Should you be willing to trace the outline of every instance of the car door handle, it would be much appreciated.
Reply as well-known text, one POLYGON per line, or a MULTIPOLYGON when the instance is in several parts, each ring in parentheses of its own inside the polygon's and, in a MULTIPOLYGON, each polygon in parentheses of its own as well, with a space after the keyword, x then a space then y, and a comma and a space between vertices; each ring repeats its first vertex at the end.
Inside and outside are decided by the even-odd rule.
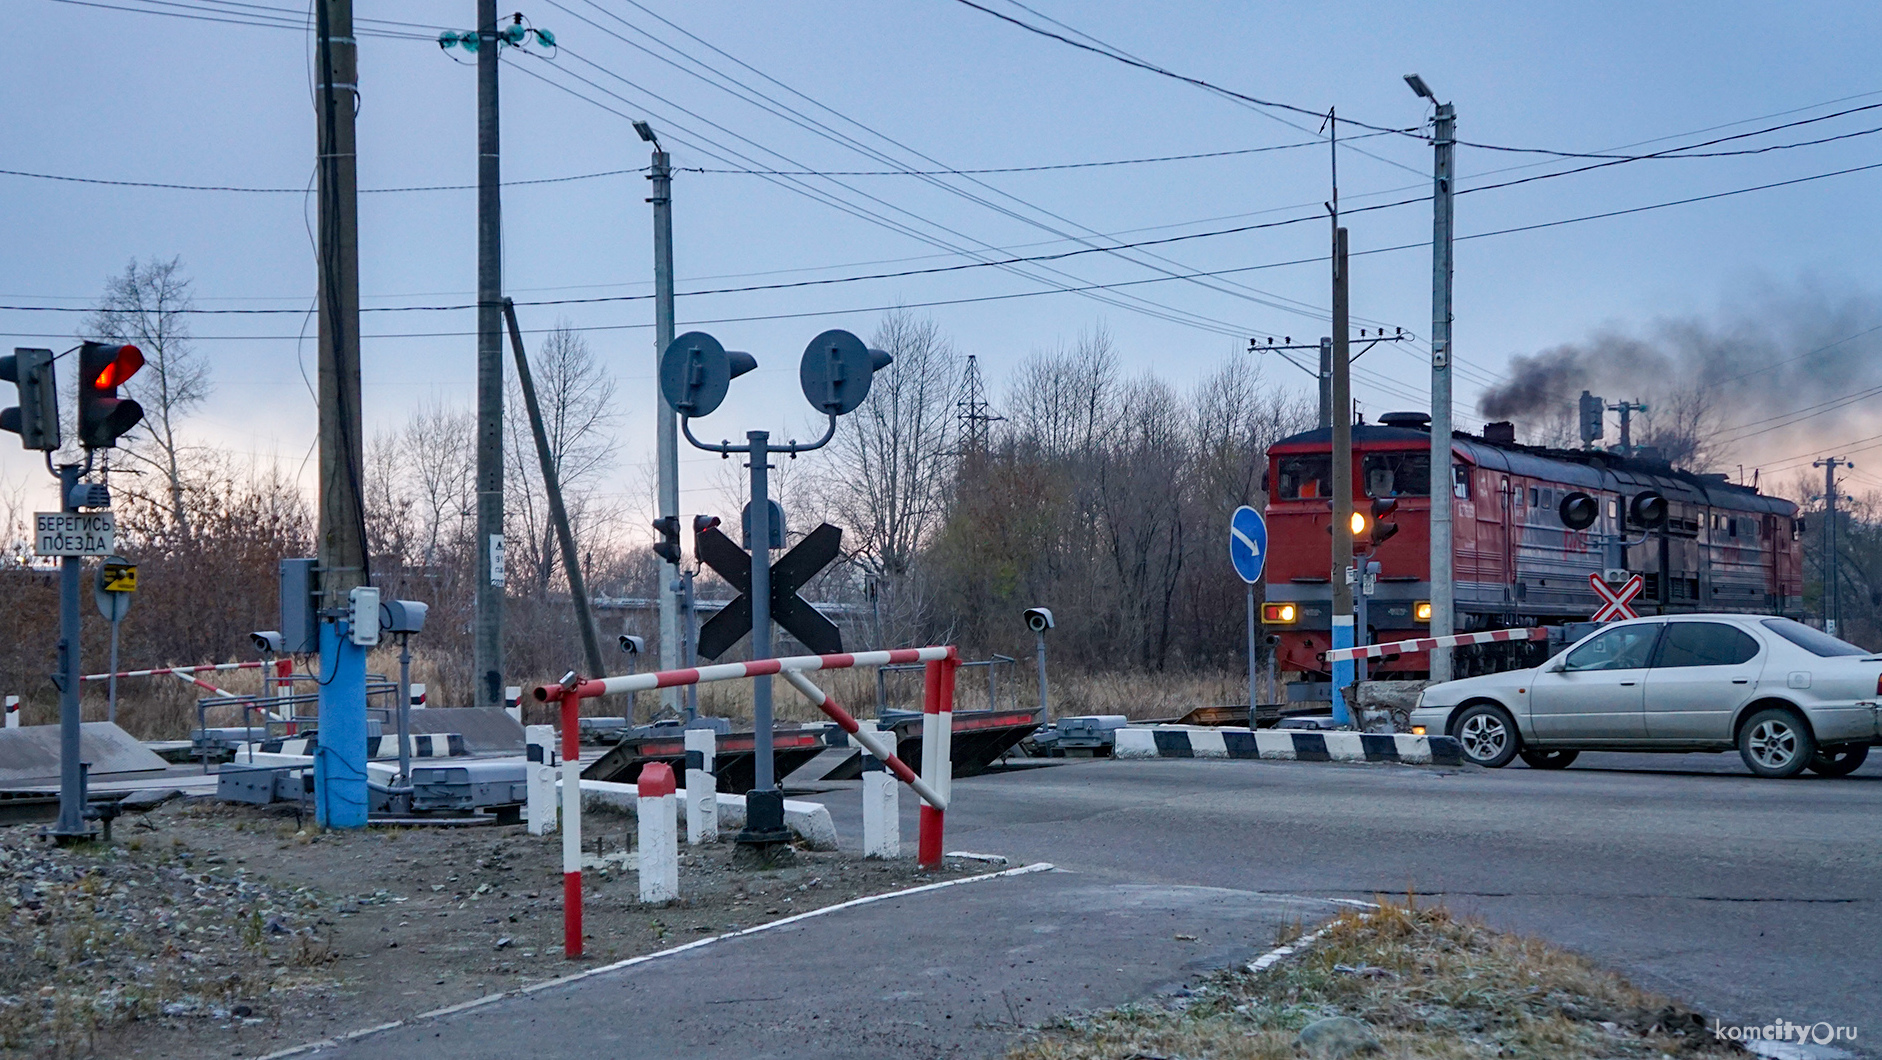
POLYGON ((1732 679, 1732 683, 1741 685, 1749 683, 1749 679, 1745 678, 1732 679))
POLYGON ((1622 686, 1632 686, 1636 684, 1636 681, 1629 680, 1618 682, 1622 686))

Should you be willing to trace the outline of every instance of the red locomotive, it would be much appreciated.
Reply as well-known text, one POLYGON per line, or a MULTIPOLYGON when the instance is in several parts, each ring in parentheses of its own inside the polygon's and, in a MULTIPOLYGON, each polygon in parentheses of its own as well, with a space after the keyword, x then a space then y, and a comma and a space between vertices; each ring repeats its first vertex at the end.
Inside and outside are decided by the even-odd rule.
MULTIPOLYGON (((1714 475, 1694 474, 1647 457, 1519 445, 1510 423, 1490 423, 1481 437, 1458 433, 1451 444, 1456 632, 1588 621, 1600 604, 1588 578, 1609 568, 1603 541, 1626 541, 1621 566, 1644 576, 1645 588, 1633 605, 1643 613, 1738 611, 1799 617, 1802 586, 1801 525, 1795 504, 1714 475), (1664 497, 1664 517, 1643 528, 1635 500, 1664 497)), ((1378 425, 1358 424, 1352 429, 1354 509, 1368 524, 1356 537, 1355 551, 1382 567, 1369 606, 1367 644, 1426 636, 1429 617, 1430 418, 1422 413, 1390 413, 1378 425), (1373 532, 1376 509, 1398 531, 1373 532)), ((1331 430, 1323 428, 1288 437, 1270 447, 1267 476, 1269 541, 1263 621, 1276 643, 1279 669, 1313 675, 1328 673, 1318 654, 1330 647, 1331 430)), ((1531 663, 1519 653, 1544 647, 1500 644, 1454 650, 1454 672, 1459 677, 1531 663)), ((1427 654, 1417 652, 1372 663, 1374 675, 1413 679, 1428 672, 1427 654)))

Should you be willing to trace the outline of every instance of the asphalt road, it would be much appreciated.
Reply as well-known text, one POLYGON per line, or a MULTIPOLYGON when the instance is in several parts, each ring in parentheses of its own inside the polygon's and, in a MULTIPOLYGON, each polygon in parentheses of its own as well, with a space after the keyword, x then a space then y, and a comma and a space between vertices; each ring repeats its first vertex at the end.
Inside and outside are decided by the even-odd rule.
MULTIPOLYGON (((1749 776, 1734 756, 1589 755, 1567 772, 1230 761, 1079 762, 956 781, 947 847, 1055 863, 1062 870, 911 895, 676 955, 552 990, 360 1040, 330 1054, 351 1057, 574 1055, 693 1057, 997 1056, 1018 1026, 1073 1008, 1106 1005, 1177 986, 1192 972, 1237 961, 1271 946, 1279 924, 1328 915, 1326 900, 1412 892, 1506 928, 1547 937, 1734 1023, 1831 1021, 1882 1035, 1882 820, 1882 762, 1839 780, 1762 781, 1749 776)), ((861 802, 853 786, 824 794, 846 843, 857 840, 861 802)), ((904 795, 908 842, 913 840, 913 801, 904 795)))

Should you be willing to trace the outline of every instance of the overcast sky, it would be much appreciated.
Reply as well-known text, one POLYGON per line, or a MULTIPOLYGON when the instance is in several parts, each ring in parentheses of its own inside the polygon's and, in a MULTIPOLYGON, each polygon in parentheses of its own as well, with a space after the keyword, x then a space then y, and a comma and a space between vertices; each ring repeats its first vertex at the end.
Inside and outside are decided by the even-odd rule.
MULTIPOLYGON (((531 0, 521 11, 563 46, 506 53, 502 93, 505 180, 538 180, 644 167, 648 154, 624 116, 648 117, 680 167, 851 170, 1022 167, 1270 148, 1209 159, 968 177, 855 176, 800 179, 682 171, 674 187, 679 291, 959 264, 963 249, 1035 254, 1074 249, 1100 232, 1128 242, 1315 215, 1330 193, 1328 148, 1314 118, 1242 104, 1031 34, 954 0, 751 2, 531 0)), ((1882 102, 1874 61, 1882 8, 1868 3, 1299 4, 1153 3, 984 0, 988 6, 1043 26, 1047 15, 1148 61, 1246 93, 1383 127, 1417 128, 1429 115, 1401 78, 1415 70, 1459 109, 1462 140, 1583 152, 1656 150, 1882 102)), ((870 333, 885 305, 920 307, 985 368, 996 399, 1019 361, 1101 324, 1115 336, 1128 368, 1184 383, 1233 359, 1277 385, 1309 384, 1299 370, 1242 352, 1247 336, 1312 340, 1327 331, 1326 223, 1314 221, 1146 248, 1161 257, 1082 254, 1018 276, 995 267, 777 291, 681 297, 678 316, 757 356, 762 366, 700 430, 716 438, 759 426, 802 435, 809 416, 794 379, 803 344, 826 327, 870 333), (1270 265, 1199 282, 1167 278, 1087 295, 1042 291, 1270 265)), ((1664 318, 1731 319, 1780 291, 1875 303, 1881 169, 1679 206, 1458 242, 1455 292, 1460 424, 1475 426, 1475 396, 1515 356, 1664 318)), ((312 178, 311 34, 40 0, 12 4, 15 43, 0 70, 2 168, 71 178, 302 190, 312 178)), ((311 199, 305 194, 146 189, 0 175, 0 300, 10 306, 87 306, 130 258, 181 256, 203 309, 291 309, 299 314, 196 317, 191 324, 213 367, 215 393, 189 430, 204 443, 302 464, 313 440, 311 199)), ((469 27, 471 0, 358 1, 359 16, 413 23, 418 39, 362 38, 359 179, 364 190, 471 184, 476 176, 474 65, 433 42, 438 27, 469 27)), ((644 178, 633 173, 505 190, 505 288, 519 302, 650 293, 650 216, 644 178)), ((1740 157, 1635 162, 1458 198, 1459 237, 1808 177, 1882 161, 1882 135, 1740 157)), ((475 193, 447 189, 361 195, 361 289, 367 307, 455 304, 471 298, 476 278, 475 193)), ((474 312, 369 312, 363 321, 366 429, 396 426, 424 400, 468 406, 474 391, 474 312)), ((1430 225, 1428 203, 1350 214, 1354 324, 1430 333, 1430 250, 1430 225)), ((650 444, 653 306, 646 299, 521 308, 525 329, 575 324, 620 379, 625 414, 615 490, 636 492, 650 444)), ((1418 138, 1378 134, 1339 151, 1340 200, 1347 210, 1428 193, 1431 149, 1418 138)), ((1369 415, 1426 403, 1429 373, 1422 343, 1364 358, 1354 392, 1369 415)), ((1462 187, 1588 164, 1463 146, 1462 187)), ((66 347, 77 333, 74 314, 7 310, 0 317, 11 345, 66 347)), ((1766 146, 1882 127, 1879 109, 1721 146, 1766 146)), ((683 470, 690 510, 716 496, 718 458, 691 453, 683 470)), ((0 444, 0 478, 39 490, 44 475, 12 444, 0 444)), ((1795 451, 1766 436, 1738 458, 1779 460, 1795 451)))

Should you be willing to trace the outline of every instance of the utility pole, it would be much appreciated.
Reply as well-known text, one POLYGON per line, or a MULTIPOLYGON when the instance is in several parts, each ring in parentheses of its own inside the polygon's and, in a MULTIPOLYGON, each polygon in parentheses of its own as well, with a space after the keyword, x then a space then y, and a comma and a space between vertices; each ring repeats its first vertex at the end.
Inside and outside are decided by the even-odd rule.
POLYGON ((322 827, 363 828, 367 818, 365 652, 341 618, 354 591, 368 583, 364 514, 358 277, 358 234, 355 120, 358 97, 357 48, 354 36, 352 0, 319 0, 317 8, 319 253, 318 447, 319 451, 318 574, 319 645, 323 662, 318 701, 322 744, 314 767, 316 820, 322 827))
POLYGON ((501 209, 498 77, 500 44, 495 0, 477 0, 478 170, 478 262, 476 583, 473 655, 475 706, 495 709, 503 706, 504 511, 502 434, 504 390, 502 355, 501 209))
MULTIPOLYGON (((1352 427, 1349 369, 1348 312, 1347 229, 1335 228, 1333 263, 1331 396, 1333 409, 1330 495, 1332 499, 1332 564, 1333 612, 1331 617, 1332 645, 1335 649, 1354 646, 1354 587, 1347 579, 1353 568, 1353 522, 1352 427)), ((1353 721, 1340 689, 1352 680, 1354 665, 1350 660, 1332 663, 1332 703, 1335 724, 1345 726, 1353 721)))
POLYGON ((1631 413, 1637 411, 1643 413, 1649 411, 1649 406, 1642 403, 1630 402, 1624 400, 1616 404, 1607 406, 1608 411, 1617 411, 1620 415, 1620 434, 1619 449, 1622 456, 1635 456, 1631 440, 1631 413))
POLYGON ((1838 550, 1837 487, 1835 472, 1838 467, 1854 468, 1852 463, 1840 457, 1831 457, 1813 462, 1812 466, 1824 468, 1825 475, 1826 518, 1823 568, 1825 573, 1825 631, 1836 637, 1840 626, 1840 555, 1838 550))
MULTIPOLYGON (((660 357, 675 336, 674 277, 672 251, 671 184, 670 155, 661 149, 650 124, 640 120, 634 123, 638 135, 653 148, 649 175, 654 228, 655 322, 656 374, 660 357)), ((677 518, 679 511, 678 457, 678 415, 656 392, 656 420, 657 514, 659 518, 677 518)), ((682 664, 682 635, 680 629, 680 565, 676 562, 663 563, 659 581, 659 657, 661 670, 678 669, 682 664)), ((677 710, 682 694, 676 687, 663 690, 663 707, 677 710)))
MULTIPOLYGON (((1435 104, 1433 140, 1434 152, 1431 364, 1430 547, 1431 606, 1429 637, 1445 637, 1454 633, 1455 619, 1452 454, 1453 415, 1452 340, 1453 311, 1454 169, 1456 118, 1454 104, 1441 102, 1415 73, 1405 78, 1415 92, 1435 104)), ((1453 675, 1451 649, 1443 648, 1429 652, 1429 674, 1432 681, 1449 681, 1453 675)))

